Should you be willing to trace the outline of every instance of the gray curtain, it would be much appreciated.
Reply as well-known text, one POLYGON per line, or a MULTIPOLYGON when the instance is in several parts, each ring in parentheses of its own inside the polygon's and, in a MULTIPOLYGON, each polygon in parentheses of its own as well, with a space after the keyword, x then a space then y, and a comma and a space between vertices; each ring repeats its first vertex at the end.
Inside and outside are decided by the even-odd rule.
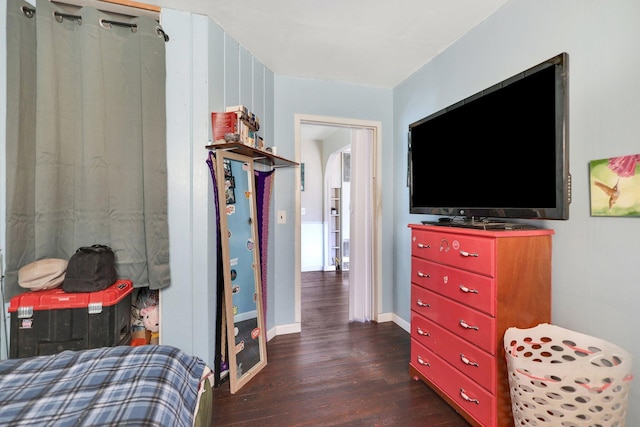
POLYGON ((89 7, 80 8, 38 0, 35 8, 22 0, 7 0, 7 150, 6 299, 21 292, 17 279, 17 269, 33 261, 44 258, 70 258, 77 248, 98 243, 110 246, 115 252, 118 277, 132 280, 135 287, 163 288, 170 284, 167 209, 166 135, 165 126, 165 37, 158 23, 147 17, 132 18, 109 14, 89 7))

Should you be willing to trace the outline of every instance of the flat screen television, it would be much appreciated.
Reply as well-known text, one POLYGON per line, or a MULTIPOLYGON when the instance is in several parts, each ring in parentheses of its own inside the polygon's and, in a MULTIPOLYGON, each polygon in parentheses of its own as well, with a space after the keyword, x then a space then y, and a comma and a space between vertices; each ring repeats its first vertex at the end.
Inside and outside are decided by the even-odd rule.
POLYGON ((408 168, 408 182, 410 193, 410 213, 438 215, 467 219, 496 218, 541 219, 565 220, 569 218, 570 184, 568 138, 568 54, 563 53, 409 125, 408 168))

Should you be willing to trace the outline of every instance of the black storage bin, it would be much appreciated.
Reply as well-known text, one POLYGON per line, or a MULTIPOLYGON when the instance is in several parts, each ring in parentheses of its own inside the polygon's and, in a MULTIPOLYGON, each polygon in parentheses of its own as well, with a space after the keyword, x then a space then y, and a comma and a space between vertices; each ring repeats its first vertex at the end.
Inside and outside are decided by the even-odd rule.
POLYGON ((89 293, 68 293, 59 288, 43 291, 29 291, 11 298, 9 310, 11 326, 10 343, 10 358, 19 358, 55 354, 65 350, 79 350, 120 345, 129 345, 131 340, 130 324, 131 320, 131 297, 133 289, 132 281, 119 280, 110 287, 102 291, 89 293))

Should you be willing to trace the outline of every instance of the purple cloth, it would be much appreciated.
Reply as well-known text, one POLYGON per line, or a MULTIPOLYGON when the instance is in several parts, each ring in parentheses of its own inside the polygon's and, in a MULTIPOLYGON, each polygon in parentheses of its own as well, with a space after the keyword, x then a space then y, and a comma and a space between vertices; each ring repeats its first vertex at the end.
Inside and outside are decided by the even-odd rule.
POLYGON ((261 265, 261 277, 263 308, 263 318, 266 329, 267 293, 267 265, 268 245, 270 205, 273 179, 275 170, 269 171, 254 171, 255 177, 256 196, 258 227, 258 237, 261 265))
MULTIPOLYGON (((255 179, 255 193, 257 209, 258 246, 261 264, 260 266, 263 315, 264 324, 266 328, 267 297, 267 264, 269 224, 270 205, 273 179, 275 170, 267 171, 254 171, 255 179)), ((218 260, 221 261, 221 236, 220 223, 219 204, 217 184, 215 173, 215 155, 211 150, 206 162, 208 164, 212 178, 216 211, 216 217, 218 244, 218 260)))

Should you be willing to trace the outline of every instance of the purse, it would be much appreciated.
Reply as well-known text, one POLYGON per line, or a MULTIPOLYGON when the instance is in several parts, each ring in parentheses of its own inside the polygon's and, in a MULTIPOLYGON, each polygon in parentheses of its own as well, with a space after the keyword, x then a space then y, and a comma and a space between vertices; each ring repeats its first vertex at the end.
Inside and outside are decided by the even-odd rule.
POLYGON ((35 291, 52 289, 61 285, 65 278, 65 274, 68 263, 66 259, 46 258, 28 264, 20 268, 18 272, 18 283, 20 287, 35 291))
POLYGON ((102 291, 116 282, 117 278, 115 266, 115 255, 111 248, 105 245, 96 244, 91 246, 79 247, 69 260, 62 288, 66 292, 78 293, 102 291))

